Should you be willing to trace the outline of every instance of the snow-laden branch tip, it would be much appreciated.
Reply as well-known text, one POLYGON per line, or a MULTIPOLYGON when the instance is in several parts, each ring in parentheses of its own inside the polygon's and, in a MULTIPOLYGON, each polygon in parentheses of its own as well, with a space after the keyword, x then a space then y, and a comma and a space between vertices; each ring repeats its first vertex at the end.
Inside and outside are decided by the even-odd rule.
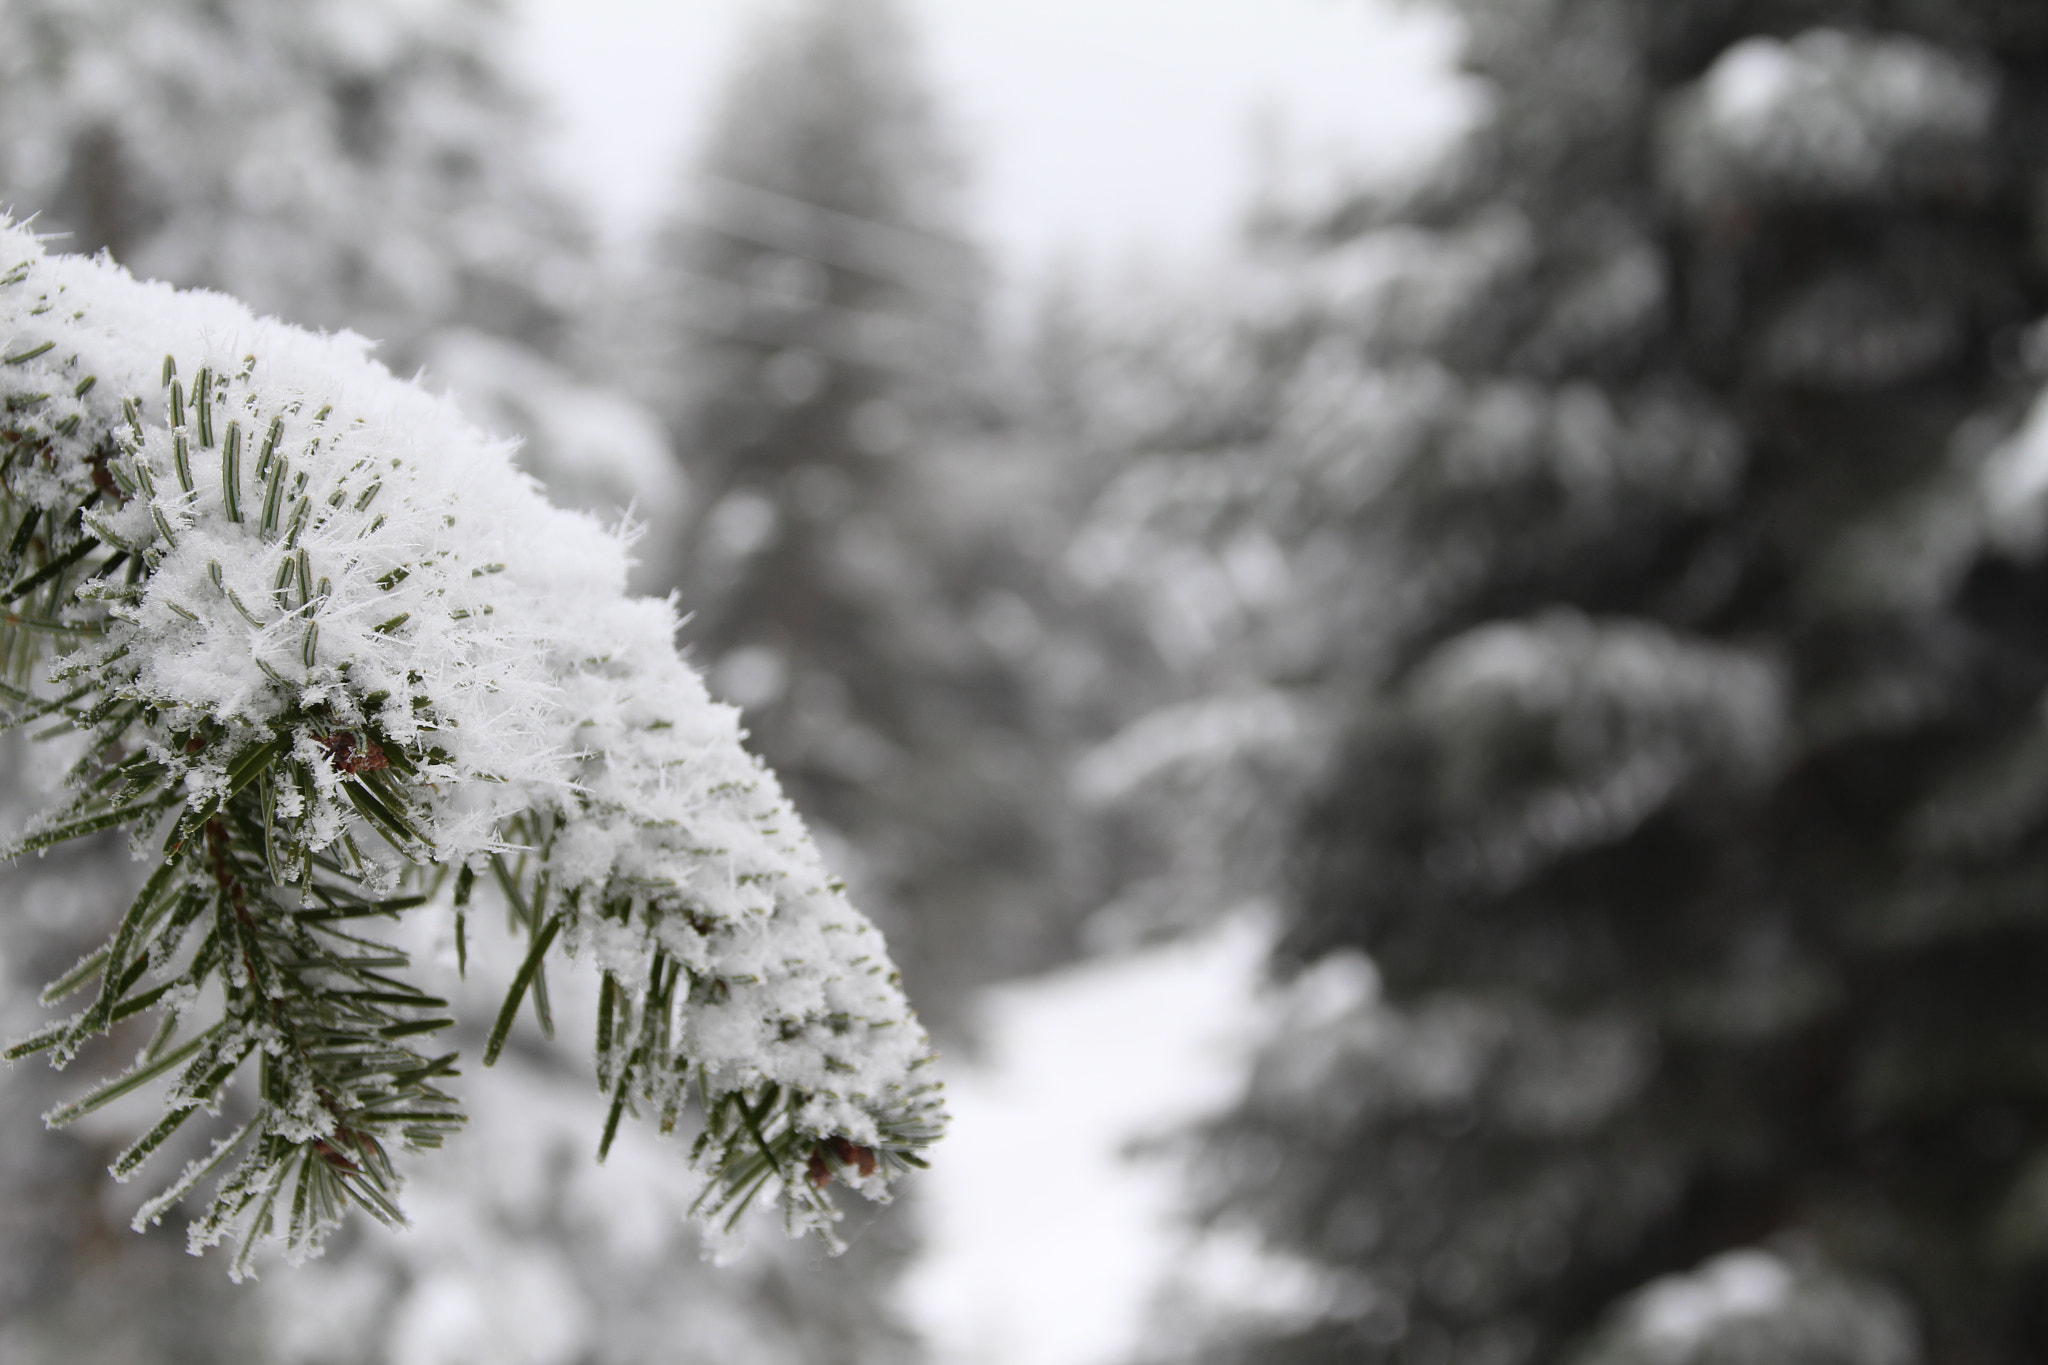
POLYGON ((205 1106, 244 1062, 256 1070, 256 1117, 195 1238, 258 1241, 281 1219, 293 1247, 313 1247, 344 1196, 395 1219, 379 1132, 425 1147, 458 1116, 433 1083, 448 1061, 414 1055, 405 1041, 439 1026, 435 1005, 338 930, 375 911, 460 915, 478 878, 498 885, 532 938, 489 1050, 531 992, 544 1011, 545 960, 555 946, 601 971, 599 1072, 613 1099, 605 1143, 628 1110, 698 1127, 694 1156, 711 1177, 704 1210, 733 1216, 761 1191, 780 1192, 793 1225, 826 1227, 835 1179, 878 1197, 939 1133, 943 1119, 926 1036, 909 1009, 878 933, 849 903, 770 773, 744 749, 736 711, 713 700, 675 651, 673 606, 627 596, 625 549, 587 517, 558 510, 446 401, 388 374, 353 335, 320 336, 255 316, 231 298, 137 282, 108 262, 50 255, 23 229, 0 224, 0 592, 5 701, 18 715, 60 716, 91 735, 68 806, 49 813, 11 853, 101 829, 125 827, 161 866, 108 945, 50 994, 102 983, 94 1005, 16 1047, 67 1057, 86 1036, 152 1007, 164 1022, 143 1063, 172 1078, 167 1125, 205 1106))

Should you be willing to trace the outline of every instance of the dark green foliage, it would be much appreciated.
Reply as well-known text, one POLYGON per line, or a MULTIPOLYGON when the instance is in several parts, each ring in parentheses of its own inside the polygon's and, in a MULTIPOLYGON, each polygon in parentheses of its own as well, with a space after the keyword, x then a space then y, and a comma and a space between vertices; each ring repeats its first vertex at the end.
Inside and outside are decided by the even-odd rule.
MULTIPOLYGON (((47 1115, 59 1127, 161 1079, 169 1082, 165 1117, 114 1160, 113 1173, 126 1180, 200 1109, 219 1113, 227 1081, 246 1066, 255 1072, 256 1113, 137 1217, 150 1222, 207 1176, 224 1175, 192 1233, 197 1246, 239 1233, 238 1276, 259 1243, 276 1228, 296 1253, 309 1249, 351 1201, 383 1221, 400 1222, 386 1143, 432 1149, 461 1119, 451 1098, 436 1085, 455 1058, 418 1053, 407 1041, 449 1026, 445 1004, 391 974, 407 967, 405 953, 372 937, 376 924, 424 902, 422 894, 373 892, 343 849, 312 850, 293 823, 276 821, 278 783, 311 792, 315 781, 288 736, 332 727, 331 719, 310 713, 281 716, 275 737, 245 742, 226 765, 226 788, 201 808, 188 808, 180 774, 148 740, 157 719, 83 660, 65 672, 87 682, 57 699, 39 700, 32 688, 40 634, 91 635, 95 627, 55 619, 59 607, 143 561, 84 535, 78 515, 52 510, 43 524, 66 528, 52 537, 34 534, 43 510, 0 481, 0 529, 10 534, 18 580, 6 598, 32 604, 0 621, 11 726, 59 715, 54 731, 82 730, 85 754, 70 774, 77 794, 4 851, 10 858, 113 828, 147 832, 158 862, 108 942, 47 988, 43 1003, 55 1004, 97 983, 89 1005, 8 1049, 10 1060, 48 1051, 61 1065, 87 1041, 152 1010, 159 1023, 132 1067, 47 1115), (217 1018, 193 1032, 185 1013, 209 990, 223 997, 217 1018), (293 1112, 306 1096, 316 1097, 321 1114, 293 1112)), ((343 779, 355 807, 404 845, 417 846, 403 788, 367 766, 343 779)), ((202 755, 225 737, 201 727, 164 736, 172 753, 202 755)), ((10 463, 34 433, 5 433, 10 463)))
POLYGON ((2027 1360, 2047 1352, 2048 968, 2048 578, 2002 476, 2024 453, 2001 445, 2039 381, 2029 324, 2048 307, 2048 229, 2039 195, 2048 23, 2037 5, 1620 0, 1472 1, 1472 66, 1492 83, 1494 112, 1451 163, 1422 186, 1268 221, 1266 248, 1306 278, 1297 315, 1255 340, 1277 402, 1260 456, 1286 482, 1250 515, 1295 547, 1320 544, 1322 642, 1285 679, 1346 737, 1297 823, 1284 969, 1369 955, 1385 995, 1294 1021, 1267 1049, 1244 1105, 1212 1133, 1204 1190, 1218 1217, 1251 1221, 1279 1246, 1360 1277, 1327 1315, 1198 1353, 1241 1360, 1555 1360, 1572 1353, 1634 1290, 1738 1248, 1768 1245, 1904 1294, 1934 1360, 2027 1360), (1362 304, 1333 304, 1316 273, 1371 248, 1406 253, 1362 304), (1732 112, 1741 93, 1782 103, 1750 125, 1732 112))
MULTIPOLYGON (((689 769, 711 799, 690 814, 762 797, 724 847, 681 849, 681 861, 718 858, 725 886, 755 896, 744 969, 720 972, 709 937, 731 928, 657 861, 617 874, 611 857, 577 878, 549 861, 562 829, 597 806, 634 811, 634 832, 680 827, 627 792, 513 798, 482 843, 462 846, 433 807, 469 783, 503 789, 499 773, 464 773, 441 746, 468 720, 422 689, 433 666, 405 623, 438 608, 448 623, 495 615, 494 605, 444 607, 445 588, 357 638, 399 637, 384 686, 368 691, 359 653, 316 669, 314 617, 337 600, 330 578, 316 576, 301 530, 375 620, 407 572, 370 577, 346 546, 373 544, 386 519, 368 508, 381 482, 404 468, 360 421, 367 453, 335 455, 347 435, 295 401, 268 403, 245 383, 259 363, 252 352, 235 380, 201 367, 188 394, 172 361, 162 364, 164 428, 142 420, 140 399, 85 404, 22 391, 79 369, 78 356, 13 378, 18 414, 0 434, 0 542, 10 546, 0 644, 9 727, 56 718, 38 737, 70 735, 69 799, 33 819, 0 860, 118 829, 156 865, 109 939, 45 993, 52 1004, 99 980, 88 1007, 16 1044, 10 1057, 48 1053, 59 1066, 134 1015, 154 1011, 158 1028, 132 1068, 45 1117, 59 1126, 150 1087, 165 1117, 111 1165, 124 1180, 203 1109, 246 1121, 137 1216, 145 1224, 210 1175, 221 1179, 191 1234, 195 1249, 237 1236, 236 1276, 273 1233, 293 1257, 316 1250, 349 1198, 385 1221, 400 1221, 386 1143, 431 1149, 462 1119, 437 1083, 455 1057, 416 1053, 406 1041, 453 1025, 447 1006, 407 982, 408 956, 361 924, 435 903, 454 862, 487 861, 527 951, 483 1049, 490 1064, 528 997, 545 1036, 554 1032, 544 959, 567 925, 633 946, 603 962, 608 1006, 601 1056, 638 1031, 633 1053, 614 1082, 606 1145, 622 1111, 648 1103, 671 1131, 693 1087, 706 1126, 707 1206, 744 1205, 771 1182, 793 1224, 835 1217, 816 1164, 850 1151, 867 1190, 916 1165, 942 1124, 936 1085, 912 1074, 932 1059, 910 1019, 869 1017, 875 1005, 902 1002, 877 937, 846 908, 785 955, 757 951, 763 923, 788 928, 793 898, 837 895, 814 861, 797 873, 732 846, 772 835, 777 859, 807 853, 797 818, 728 728, 724 781, 702 741, 657 766, 689 769), (236 492, 196 486, 193 468, 215 442, 238 454, 238 421, 214 428, 215 401, 259 420, 282 405, 314 471, 324 441, 335 478, 295 476, 292 520, 245 526, 236 492), (781 995, 807 1013, 762 1022, 770 1044, 821 1046, 803 1084, 754 1070, 762 1049, 731 1063, 702 1049, 690 1013, 774 994, 784 975, 837 955, 851 959, 831 986, 781 995), (859 1146, 820 1115, 828 1101, 867 1103, 881 1089, 893 1097, 859 1146), (902 1080, 893 1088, 862 1073, 862 1040, 887 1029, 902 1080), (226 648, 214 654, 179 632, 203 612, 226 625, 226 648), (291 683, 262 655, 304 640, 305 673, 291 683), (218 705, 225 674, 263 691, 262 706, 218 705), (273 602, 246 577, 248 555, 275 557, 273 602), (689 936, 660 937, 662 915, 674 914, 689 936)), ((18 318, 45 315, 54 296, 92 306, 91 289, 145 290, 105 264, 76 262, 85 285, 12 296, 18 318)), ((650 699, 709 705, 657 633, 668 676, 642 686, 650 699)), ((462 553, 459 539, 411 561, 415 571, 462 553)), ((496 562, 450 573, 457 586, 504 568, 496 562)), ((458 873, 453 906, 459 918, 475 877, 458 873)), ((611 759, 631 742, 592 740, 611 759)), ((484 438, 455 424, 443 442, 484 438)), ((674 732, 668 715, 638 733, 674 732)))

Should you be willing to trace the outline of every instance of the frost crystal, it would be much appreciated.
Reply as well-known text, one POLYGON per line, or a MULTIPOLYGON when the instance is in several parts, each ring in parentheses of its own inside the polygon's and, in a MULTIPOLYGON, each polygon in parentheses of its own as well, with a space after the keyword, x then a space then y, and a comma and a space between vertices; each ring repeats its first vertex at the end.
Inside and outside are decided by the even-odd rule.
POLYGON ((243 1059, 258 1057, 262 1108, 243 1136, 253 1145, 194 1238, 258 1240, 292 1199, 287 1240, 303 1250, 331 1220, 322 1182, 392 1218, 378 1130, 424 1147, 457 1116, 430 1082, 441 1068, 394 1042, 444 1024, 412 1013, 436 1004, 337 947, 335 921, 432 903, 460 914, 478 877, 497 883, 533 941, 485 1060, 530 989, 545 1019, 544 956, 556 941, 603 972, 598 1069, 614 1096, 606 1143, 624 1111, 644 1106, 672 1128, 694 1098, 709 1212, 742 1209, 761 1189, 780 1189, 793 1226, 825 1226, 833 1215, 821 1191, 835 1178, 878 1196, 938 1133, 943 1113, 919 1070, 932 1056, 874 928, 851 907, 770 773, 742 747, 737 711, 715 702, 674 650, 674 606, 627 596, 624 546, 587 516, 558 510, 446 401, 390 376, 352 334, 322 337, 254 316, 231 298, 138 283, 109 263, 46 254, 23 229, 0 225, 0 507, 7 519, 6 699, 19 712, 63 716, 97 740, 71 806, 47 816, 15 852, 97 829, 127 826, 165 859, 104 956, 54 997, 103 975, 101 1001, 15 1049, 69 1051, 126 1012, 146 969, 171 976, 160 999, 190 1011, 195 987, 217 972, 227 997, 221 1020, 179 1049, 172 1017, 141 1070, 177 1076, 173 1115, 208 1103, 243 1059), (38 678, 29 641, 53 639, 72 650, 38 678), (337 1016, 338 973, 368 988, 337 1016), (196 951, 162 941, 197 921, 205 938, 196 951))

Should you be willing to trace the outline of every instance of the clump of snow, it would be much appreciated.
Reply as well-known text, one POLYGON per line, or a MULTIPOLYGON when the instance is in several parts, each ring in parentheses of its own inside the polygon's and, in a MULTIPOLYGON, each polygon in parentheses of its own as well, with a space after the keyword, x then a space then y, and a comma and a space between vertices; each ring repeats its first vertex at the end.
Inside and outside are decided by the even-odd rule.
POLYGON ((1520 791, 1506 815, 1437 854, 1444 872, 1505 884, 1549 856, 1621 837, 1695 781, 1754 781, 1781 761, 1788 735, 1788 687, 1780 665, 1751 651, 1671 632, 1646 620, 1596 620, 1561 611, 1480 626, 1445 643, 1420 665, 1409 684, 1410 706, 1439 746, 1438 798, 1453 806, 1488 804, 1499 785, 1520 791), (1514 771, 1497 770, 1504 754, 1518 755, 1514 771))
POLYGON ((1894 193, 1955 194, 1969 191, 1996 112, 1997 86, 1988 71, 1929 43, 1902 35, 1865 35, 1818 28, 1787 41, 1763 37, 1749 38, 1725 51, 1695 86, 1676 100, 1666 134, 1666 172, 1681 196, 1696 205, 1722 204, 1758 193, 1805 199, 1859 198, 1894 193))
MULTIPOLYGON (((942 1116, 918 1070, 933 1056, 873 927, 849 904, 772 775, 744 749, 736 710, 713 701, 674 648, 675 605, 627 596, 625 545, 590 517, 560 510, 447 400, 390 376, 355 335, 318 336, 254 315, 232 298, 137 282, 108 262, 47 254, 25 229, 0 224, 0 381, 16 419, 49 437, 6 475, 14 497, 65 514, 89 498, 83 530, 148 565, 135 585, 61 607, 61 619, 84 638, 66 668, 153 708, 154 721, 139 735, 199 809, 227 787, 230 760, 275 739, 312 779, 277 802, 309 850, 341 850, 373 884, 391 884, 419 861, 484 867, 492 854, 527 857, 535 923, 556 916, 569 951, 596 959, 641 1009, 666 961, 683 972, 636 1086, 659 1110, 693 1078, 715 1095, 783 1086, 800 1132, 905 1153, 935 1136, 942 1116), (380 835, 350 792, 343 741, 409 758, 412 833, 380 835)), ((849 1182, 880 1195, 887 1164, 849 1182)))
MULTIPOLYGON (((457 328, 434 334, 425 345, 428 381, 447 388, 466 415, 491 432, 528 434, 518 452, 519 464, 541 481, 553 501, 611 520, 624 513, 662 538, 655 547, 675 537, 687 499, 684 477, 653 412, 614 391, 589 385, 524 346, 471 329, 457 328)), ((664 583, 672 566, 657 563, 647 580, 664 583)))
POLYGON ((1081 801, 1100 807, 1118 802, 1161 773, 1182 766, 1213 767, 1237 753, 1295 741, 1304 725, 1287 698, 1276 692, 1266 691, 1207 699, 1168 707, 1141 718, 1084 756, 1075 766, 1071 785, 1081 801))
POLYGON ((1660 1280, 1642 1293, 1636 1307, 1638 1328, 1647 1341, 1661 1347, 1685 1349, 1700 1343, 1718 1324, 1735 1317, 1752 1317, 1782 1307, 1793 1291, 1794 1279, 1790 1268, 1778 1257, 1759 1251, 1740 1251, 1717 1258, 1693 1275, 1660 1280))
POLYGON ((2042 392, 2010 436, 1996 448, 1984 465, 1980 481, 1985 517, 1999 539, 2016 553, 2034 554, 2048 534, 2048 391, 2042 392))
POLYGON ((1657 1279, 1627 1300, 1578 1365, 1689 1365, 1732 1360, 1769 1360, 1794 1365, 1910 1365, 1919 1355, 1910 1314, 1897 1296, 1877 1285, 1848 1277, 1804 1257, 1744 1248, 1718 1256, 1690 1273, 1657 1279))
POLYGON ((1951 360, 1965 343, 1966 332, 1960 320, 1949 312, 1928 308, 1923 300, 1897 288, 1895 280, 1874 281, 1856 270, 1846 268, 1826 274, 1795 293, 1769 322, 1756 349, 1759 369, 1778 383, 1871 392, 1924 376, 1951 360))

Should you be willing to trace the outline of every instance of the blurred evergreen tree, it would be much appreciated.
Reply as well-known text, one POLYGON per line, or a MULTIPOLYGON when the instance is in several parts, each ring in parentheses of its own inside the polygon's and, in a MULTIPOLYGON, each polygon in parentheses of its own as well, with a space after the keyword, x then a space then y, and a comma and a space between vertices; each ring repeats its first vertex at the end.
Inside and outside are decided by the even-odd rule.
POLYGON ((1127 551, 1145 532, 1210 552, 1257 532, 1278 546, 1285 572, 1241 645, 1286 713, 1263 730, 1223 727, 1220 747, 1295 754, 1281 780, 1299 793, 1279 969, 1298 978, 1240 1105, 1208 1133, 1199 1182, 1207 1212, 1323 1272, 1314 1305, 1160 1350, 1209 1361, 1663 1361, 2021 1361, 2048 1353, 2048 899, 2048 566, 2041 558, 2042 421, 2017 421, 2043 373, 2038 319, 2047 308, 2048 8, 2011 0, 1465 0, 1470 62, 1492 104, 1450 160, 1408 187, 1272 208, 1261 227, 1276 279, 1239 330, 1233 416, 1150 465, 1142 512, 1101 513, 1127 551))
POLYGON ((724 697, 743 706, 752 736, 808 817, 847 844, 853 884, 877 915, 926 1018, 945 1033, 974 982, 1045 965, 1064 951, 1046 812, 1063 781, 1041 730, 1046 707, 1030 675, 1045 629, 1033 538, 1046 508, 1045 477, 993 396, 979 328, 983 267, 956 224, 957 164, 915 70, 913 33, 893 0, 802 0, 769 14, 733 76, 722 112, 658 246, 666 324, 647 392, 667 413, 694 495, 679 576, 693 613, 683 635, 724 697))
POLYGON ((529 163, 529 106, 498 58, 505 9, 495 0, 252 3, 248 0, 25 0, 8 6, 0 55, 0 183, 17 218, 31 212, 67 251, 107 251, 141 277, 225 290, 258 310, 309 326, 352 329, 379 341, 396 370, 420 364, 424 331, 458 325, 521 339, 542 353, 555 349, 586 286, 576 246, 582 231, 566 200, 544 186, 529 163))

